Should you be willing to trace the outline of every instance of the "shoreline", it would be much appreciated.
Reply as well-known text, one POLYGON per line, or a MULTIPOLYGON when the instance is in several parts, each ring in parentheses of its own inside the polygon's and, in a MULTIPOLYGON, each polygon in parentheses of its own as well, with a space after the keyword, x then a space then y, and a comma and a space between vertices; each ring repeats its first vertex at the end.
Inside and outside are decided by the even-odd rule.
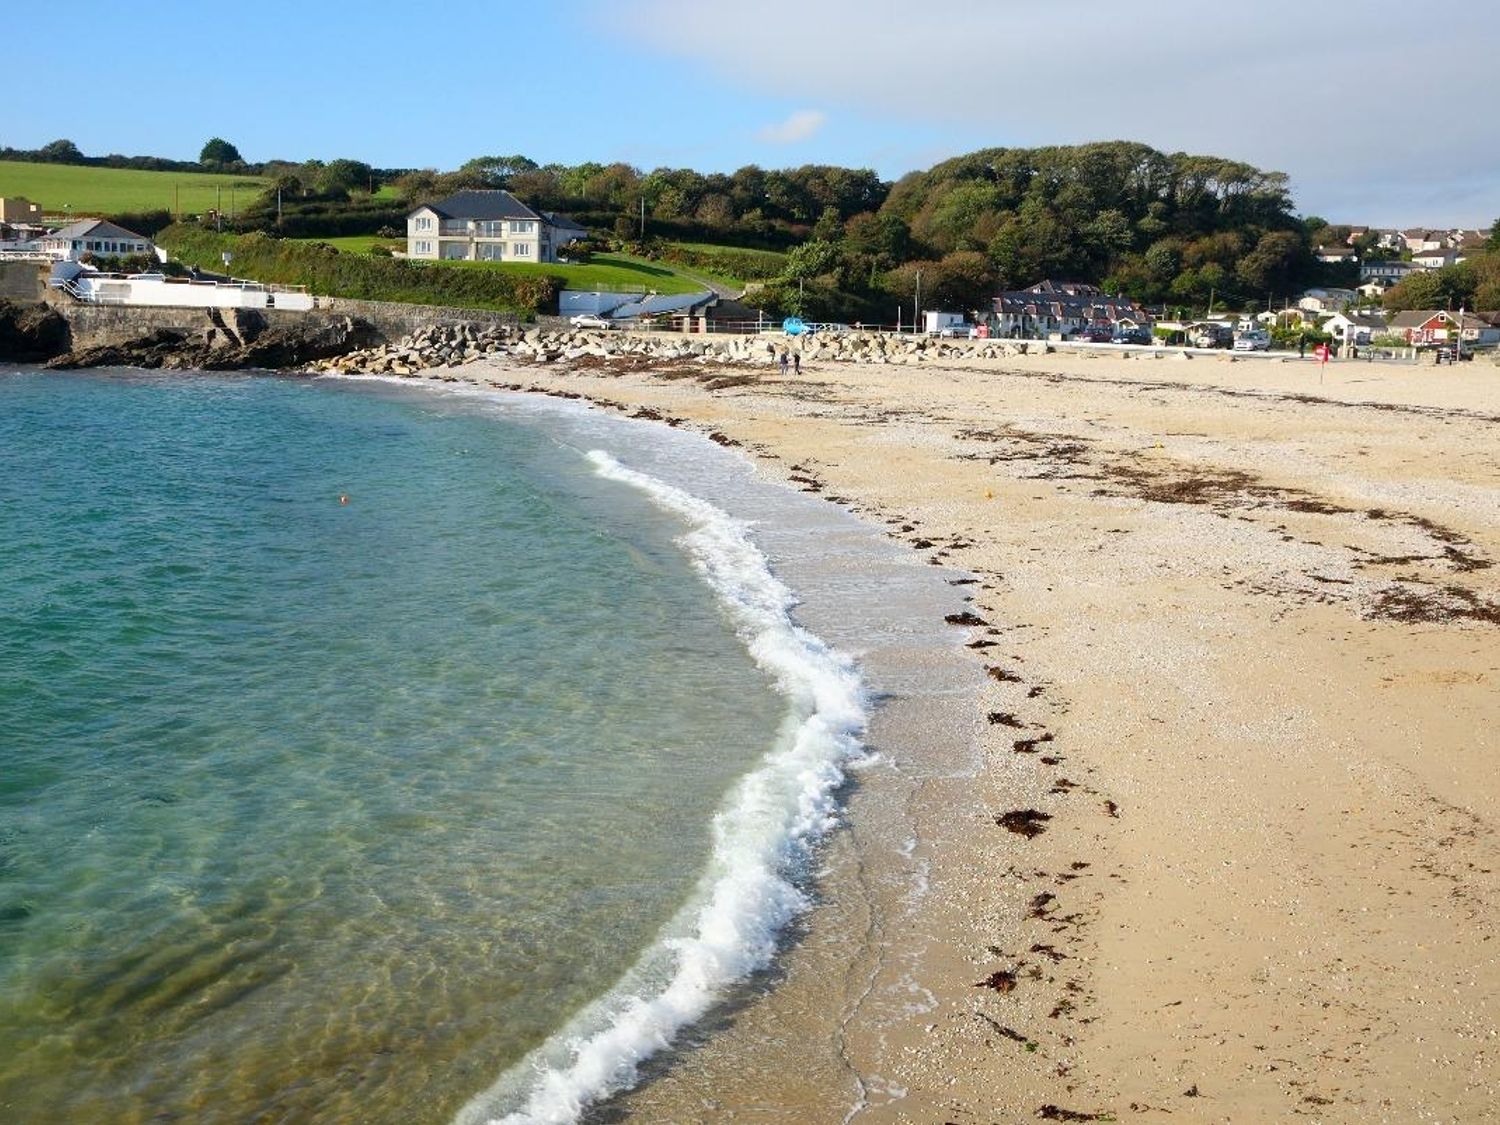
MULTIPOLYGON (((457 377, 540 393, 583 397, 632 416, 677 421, 744 446, 766 473, 827 497, 933 560, 977 575, 970 643, 985 686, 948 709, 955 730, 975 729, 987 763, 972 795, 991 819, 953 827, 934 854, 925 947, 893 933, 914 987, 932 995, 900 1018, 859 1011, 831 1021, 852 1072, 875 1091, 858 1121, 978 1120, 1003 1115, 1075 1120, 1172 1115, 1177 1120, 1273 1119, 1300 1113, 1342 1120, 1473 1117, 1496 1102, 1497 1065, 1489 1049, 1498 974, 1482 938, 1500 916, 1494 837, 1500 790, 1484 768, 1496 748, 1500 537, 1493 442, 1496 396, 1476 378, 1362 372, 1310 399, 1293 372, 1200 364, 1149 365, 1050 356, 971 367, 878 368, 815 363, 796 381, 768 377, 710 390, 687 379, 488 363, 461 368, 457 377)), ((601 1107, 598 1120, 827 1119, 817 1086, 786 1069, 794 1038, 830 1029, 805 1020, 819 991, 817 919, 769 999, 736 1010, 648 1084, 601 1107)))

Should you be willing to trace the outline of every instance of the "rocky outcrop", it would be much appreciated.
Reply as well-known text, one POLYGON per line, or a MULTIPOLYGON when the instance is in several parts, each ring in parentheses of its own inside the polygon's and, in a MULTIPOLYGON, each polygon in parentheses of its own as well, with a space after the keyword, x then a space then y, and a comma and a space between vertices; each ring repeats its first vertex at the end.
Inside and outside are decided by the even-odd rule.
POLYGON ((157 327, 96 345, 66 352, 47 361, 48 368, 69 368, 115 366, 174 369, 231 370, 243 368, 296 369, 367 345, 375 336, 369 325, 350 317, 310 319, 291 325, 268 325, 264 317, 251 310, 207 310, 203 328, 157 327))
POLYGON ((63 317, 47 305, 38 303, 16 303, 0 299, 0 362, 38 362, 47 360, 67 351, 70 341, 69 326, 63 317))

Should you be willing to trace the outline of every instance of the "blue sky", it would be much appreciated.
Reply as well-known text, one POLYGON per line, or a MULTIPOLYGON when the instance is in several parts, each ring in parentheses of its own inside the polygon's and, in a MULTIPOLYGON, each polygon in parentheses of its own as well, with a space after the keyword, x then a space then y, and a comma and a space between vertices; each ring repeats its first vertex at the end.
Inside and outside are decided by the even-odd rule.
POLYGON ((0 144, 28 149, 65 136, 85 151, 195 158, 205 139, 223 135, 250 160, 354 157, 382 167, 453 168, 475 155, 522 153, 542 163, 622 160, 646 170, 663 165, 713 171, 819 163, 873 168, 888 179, 977 148, 1130 139, 1158 147, 1225 156, 1290 174, 1298 210, 1337 221, 1393 225, 1487 225, 1500 214, 1499 23, 1490 0, 1458 0, 1428 14, 1406 0, 1267 0, 1221 8, 1194 0, 1072 0, 1064 7, 1017 0, 769 0, 734 6, 695 0, 581 0, 560 4, 447 0, 426 5, 271 0, 219 7, 177 0, 74 0, 67 25, 121 48, 67 62, 54 47, 72 36, 50 34, 46 51, 7 51, 0 78, 5 114, 0 144))

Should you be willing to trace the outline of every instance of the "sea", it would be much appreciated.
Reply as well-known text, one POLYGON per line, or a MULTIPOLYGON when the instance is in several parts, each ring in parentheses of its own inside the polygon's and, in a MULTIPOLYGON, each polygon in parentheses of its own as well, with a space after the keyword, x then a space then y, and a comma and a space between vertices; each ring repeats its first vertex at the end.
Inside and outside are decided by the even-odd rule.
POLYGON ((673 1049, 683 1031, 766 975, 817 890, 819 842, 839 827, 844 799, 873 761, 866 725, 885 688, 870 684, 859 653, 952 606, 952 587, 834 506, 761 479, 747 459, 699 435, 566 402, 457 384, 120 370, 68 373, 0 368, 0 1120, 23 1122, 571 1122, 638 1081, 644 1060, 673 1049))

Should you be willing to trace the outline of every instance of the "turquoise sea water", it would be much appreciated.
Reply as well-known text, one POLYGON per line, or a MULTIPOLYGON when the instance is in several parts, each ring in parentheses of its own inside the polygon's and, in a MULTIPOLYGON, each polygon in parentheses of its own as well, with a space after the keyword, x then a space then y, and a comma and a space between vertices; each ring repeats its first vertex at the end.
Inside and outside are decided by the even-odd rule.
MULTIPOLYGON (((446 1121, 631 973, 661 931, 717 886, 704 881, 723 860, 726 803, 767 752, 805 740, 794 724, 829 707, 816 680, 800 713, 796 667, 776 665, 739 612, 776 610, 702 563, 718 546, 685 549, 679 538, 698 515, 605 468, 556 428, 509 420, 480 403, 325 381, 122 373, 64 375, 0 371, 0 1119, 19 1121, 446 1121)), ((808 802, 772 786, 742 799, 791 810, 756 822, 783 833, 808 802)), ((484 1104, 505 1110, 516 1082, 484 1104)))

